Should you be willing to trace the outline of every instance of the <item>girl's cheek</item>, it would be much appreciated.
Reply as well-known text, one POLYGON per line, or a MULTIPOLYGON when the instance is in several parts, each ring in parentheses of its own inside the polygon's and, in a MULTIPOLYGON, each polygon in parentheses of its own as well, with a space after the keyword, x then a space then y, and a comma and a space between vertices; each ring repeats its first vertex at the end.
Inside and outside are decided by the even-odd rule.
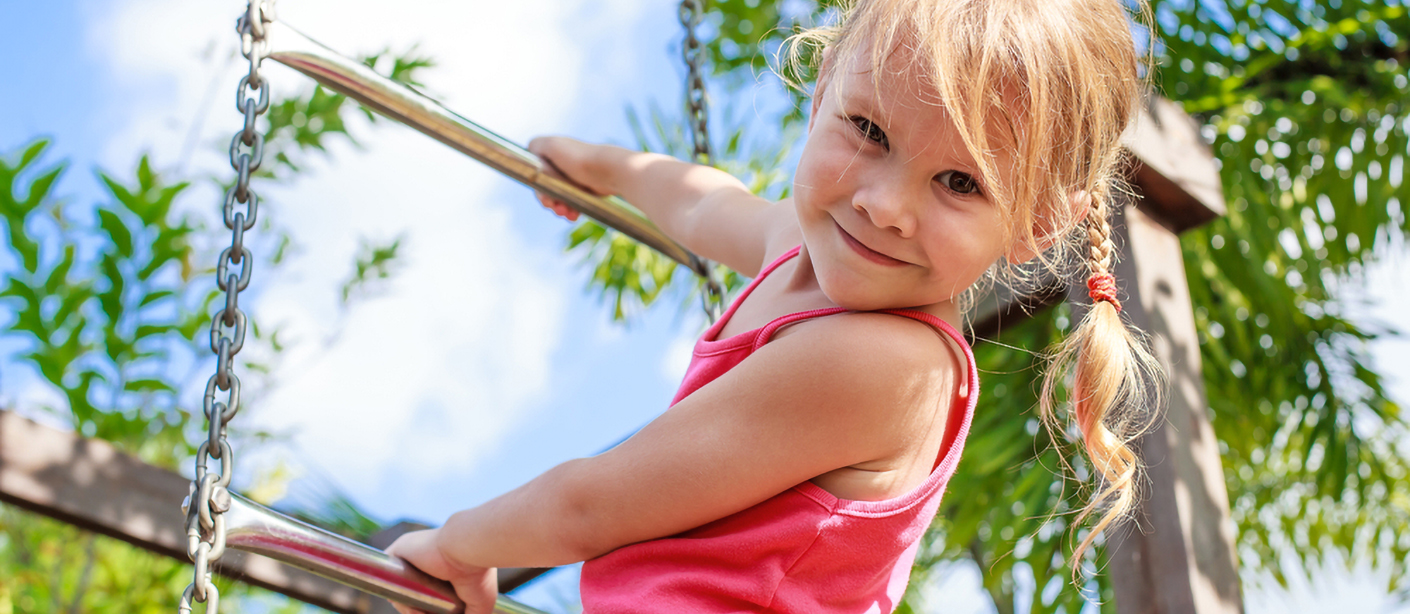
POLYGON ((828 157, 826 153, 814 150, 805 152, 796 172, 795 181, 800 196, 806 193, 816 198, 835 192, 842 178, 841 173, 843 169, 836 166, 828 157))
POLYGON ((844 173, 849 173, 856 166, 863 162, 855 147, 850 147, 844 138, 831 134, 826 136, 817 153, 818 162, 821 167, 825 168, 832 174, 840 179, 844 173))

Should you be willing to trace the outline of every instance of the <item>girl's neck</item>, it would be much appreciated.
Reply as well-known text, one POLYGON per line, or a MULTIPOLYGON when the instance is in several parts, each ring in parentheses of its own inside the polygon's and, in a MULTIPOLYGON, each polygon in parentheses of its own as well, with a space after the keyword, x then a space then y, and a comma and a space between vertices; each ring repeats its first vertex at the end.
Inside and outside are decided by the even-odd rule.
MULTIPOLYGON (((815 293, 826 299, 826 295, 822 290, 806 244, 802 244, 799 255, 795 259, 796 263, 783 288, 783 293, 794 294, 792 293, 807 294, 815 293)), ((952 299, 928 305, 901 307, 895 307, 928 314, 945 321, 957 330, 961 330, 962 320, 962 313, 956 300, 952 299)), ((832 306, 837 306, 829 300, 832 306)))

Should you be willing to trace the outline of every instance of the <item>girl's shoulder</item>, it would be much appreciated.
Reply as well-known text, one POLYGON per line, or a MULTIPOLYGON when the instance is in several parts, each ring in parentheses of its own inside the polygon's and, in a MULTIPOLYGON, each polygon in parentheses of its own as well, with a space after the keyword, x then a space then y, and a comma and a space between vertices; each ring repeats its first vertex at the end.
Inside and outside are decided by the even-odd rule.
MULTIPOLYGON (((839 455, 828 458, 830 466, 815 475, 821 487, 845 499, 881 500, 909 492, 929 476, 952 411, 957 410, 954 400, 966 394, 968 360, 947 334, 929 325, 901 315, 879 312, 848 312, 808 320, 784 329, 759 352, 775 351, 773 363, 781 374, 770 386, 781 386, 789 392, 789 404, 770 399, 759 410, 774 414, 782 404, 795 429, 827 434, 818 439, 838 442, 839 455)), ((754 387, 753 392, 741 390, 741 397, 751 396, 762 389, 754 387)))
MULTIPOLYGON (((868 388, 881 389, 892 387, 902 396, 926 391, 943 396, 953 393, 965 379, 968 362, 963 351, 949 335, 929 324, 903 315, 881 312, 847 312, 808 320, 779 329, 771 343, 786 342, 800 359, 799 368, 812 371, 844 369, 865 377, 868 388)), ((826 394, 831 384, 820 385, 820 393, 826 394)))

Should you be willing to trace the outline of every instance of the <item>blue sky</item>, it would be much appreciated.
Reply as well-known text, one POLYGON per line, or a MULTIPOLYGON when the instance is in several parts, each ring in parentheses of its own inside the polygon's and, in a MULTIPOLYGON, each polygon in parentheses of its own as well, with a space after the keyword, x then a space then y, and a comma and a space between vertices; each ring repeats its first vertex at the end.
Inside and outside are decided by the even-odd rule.
MULTIPOLYGON (((290 443, 242 457, 247 482, 267 481, 275 468, 292 469, 295 489, 311 480, 335 484, 380 518, 434 521, 503 492, 563 460, 594 453, 621 439, 667 406, 701 317, 668 305, 627 328, 611 324, 599 300, 582 290, 587 275, 561 250, 566 224, 538 208, 527 190, 404 128, 356 122, 351 128, 362 146, 336 145, 328 159, 315 157, 299 182, 269 190, 271 214, 293 231, 298 246, 278 270, 257 270, 252 307, 262 320, 280 325, 294 342, 281 361, 276 386, 259 396, 238 419, 291 434, 290 443), (359 237, 381 240, 406 236, 405 266, 384 293, 345 311, 337 307, 337 288, 349 272, 359 237)), ((230 26, 244 4, 230 0, 66 0, 23 4, 0 46, 10 70, 0 106, 0 150, 9 151, 40 134, 54 137, 56 154, 73 164, 62 189, 78 202, 100 197, 89 170, 97 165, 123 174, 141 152, 151 152, 158 167, 227 176, 219 145, 240 122, 229 102, 240 66, 228 59, 235 38, 230 26)), ((654 100, 674 105, 680 90, 675 3, 644 0, 530 0, 476 3, 283 0, 281 18, 345 54, 416 45, 441 63, 424 74, 428 90, 462 114, 520 142, 546 132, 630 145, 624 107, 654 100)), ((1371 569, 1351 575, 1332 571, 1311 586, 1248 594, 1251 612, 1318 611, 1327 603, 1382 604, 1371 569)), ((989 611, 977 592, 975 569, 961 566, 930 593, 947 612, 989 611)), ((0 403, 23 410, 36 407, 46 393, 33 378, 4 364, 0 403)), ((1377 346, 1387 374, 1410 373, 1406 342, 1377 346)), ((268 71, 280 93, 308 88, 307 80, 284 68, 268 71)), ((1378 287, 1409 287, 1405 266, 1374 271, 1378 287)), ((186 206, 214 208, 215 194, 197 193, 186 206)), ((553 590, 571 590, 569 579, 529 597, 551 601, 553 590)), ((1406 326, 1383 308, 1370 314, 1406 326)))

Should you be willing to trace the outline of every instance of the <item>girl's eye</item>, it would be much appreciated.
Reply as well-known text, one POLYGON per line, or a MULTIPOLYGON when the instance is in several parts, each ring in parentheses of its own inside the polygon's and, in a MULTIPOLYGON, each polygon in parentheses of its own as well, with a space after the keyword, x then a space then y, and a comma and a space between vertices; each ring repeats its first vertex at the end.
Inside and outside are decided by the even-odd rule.
POLYGON ((858 116, 852 116, 850 120, 864 138, 889 150, 889 144, 885 132, 871 120, 858 116))
POLYGON ((970 174, 952 170, 944 172, 937 176, 937 180, 948 189, 956 193, 963 194, 968 194, 977 193, 980 191, 976 180, 970 174))

